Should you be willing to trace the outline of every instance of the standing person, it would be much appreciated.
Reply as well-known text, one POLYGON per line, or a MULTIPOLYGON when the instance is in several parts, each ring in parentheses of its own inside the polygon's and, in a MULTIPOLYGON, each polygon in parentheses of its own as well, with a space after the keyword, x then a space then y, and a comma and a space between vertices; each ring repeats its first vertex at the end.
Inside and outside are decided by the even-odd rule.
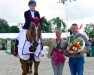
POLYGON ((68 42, 70 43, 80 37, 84 40, 85 46, 82 48, 75 52, 73 51, 69 51, 70 55, 69 56, 69 65, 71 73, 71 75, 83 75, 84 67, 84 62, 85 64, 84 57, 85 47, 88 48, 86 50, 88 51, 90 49, 90 45, 86 37, 82 34, 78 32, 78 26, 75 22, 74 24, 72 24, 71 28, 72 34, 69 38, 68 42))
POLYGON ((65 57, 64 57, 63 53, 65 49, 65 47, 66 41, 61 37, 62 33, 62 31, 58 30, 57 30, 55 34, 56 34, 56 39, 50 39, 50 42, 48 54, 48 56, 47 54, 48 58, 51 58, 52 67, 54 72, 54 75, 62 75, 62 73, 65 61, 65 57))
POLYGON ((25 23, 23 27, 23 29, 28 29, 31 22, 32 22, 32 18, 36 17, 40 19, 40 15, 38 11, 35 10, 35 9, 37 5, 37 4, 35 0, 31 0, 28 2, 29 10, 25 11, 24 13, 25 23))
POLYGON ((93 38, 91 43, 92 51, 92 55, 94 58, 94 40, 93 38))

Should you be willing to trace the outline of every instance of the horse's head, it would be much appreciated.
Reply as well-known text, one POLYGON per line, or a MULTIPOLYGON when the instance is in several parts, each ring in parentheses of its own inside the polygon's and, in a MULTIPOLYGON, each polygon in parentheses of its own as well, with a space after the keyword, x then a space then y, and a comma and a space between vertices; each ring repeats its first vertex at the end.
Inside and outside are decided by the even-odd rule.
POLYGON ((30 26, 27 32, 26 36, 28 41, 32 43, 32 44, 29 49, 30 52, 34 52, 36 49, 38 45, 39 42, 40 44, 39 39, 41 39, 41 29, 42 31, 41 27, 40 22, 41 19, 36 18, 32 18, 32 23, 31 21, 30 26))
POLYGON ((30 41, 31 42, 36 40, 36 41, 41 38, 41 30, 40 19, 36 17, 34 18, 32 18, 32 23, 31 21, 30 26, 27 32, 27 36, 26 36, 28 41, 30 41))

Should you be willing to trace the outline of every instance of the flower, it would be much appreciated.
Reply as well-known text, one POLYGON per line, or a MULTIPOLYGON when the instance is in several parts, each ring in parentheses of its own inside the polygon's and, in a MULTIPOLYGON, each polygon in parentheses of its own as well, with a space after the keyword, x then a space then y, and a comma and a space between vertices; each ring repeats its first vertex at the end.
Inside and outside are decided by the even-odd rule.
POLYGON ((83 39, 80 37, 78 37, 78 38, 70 43, 67 49, 68 49, 68 52, 72 51, 76 52, 81 49, 81 48, 83 45, 83 39))

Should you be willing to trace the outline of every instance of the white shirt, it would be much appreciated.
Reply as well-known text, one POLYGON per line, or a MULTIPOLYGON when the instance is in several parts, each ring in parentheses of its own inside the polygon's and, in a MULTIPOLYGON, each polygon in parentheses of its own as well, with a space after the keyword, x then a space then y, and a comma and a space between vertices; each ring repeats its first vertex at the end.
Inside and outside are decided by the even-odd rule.
POLYGON ((34 19, 34 11, 30 10, 31 14, 31 15, 34 19))

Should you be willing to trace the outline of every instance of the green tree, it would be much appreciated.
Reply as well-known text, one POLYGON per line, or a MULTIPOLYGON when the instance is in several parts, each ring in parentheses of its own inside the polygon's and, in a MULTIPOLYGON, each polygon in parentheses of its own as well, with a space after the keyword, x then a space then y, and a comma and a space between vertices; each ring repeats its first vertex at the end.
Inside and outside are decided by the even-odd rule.
POLYGON ((11 26, 10 28, 10 32, 13 33, 19 33, 19 28, 16 26, 11 26))
POLYGON ((66 25, 60 17, 56 17, 56 18, 51 19, 51 24, 52 22, 53 27, 58 28, 60 28, 64 33, 66 30, 66 25))
POLYGON ((6 46, 7 42, 6 40, 0 40, 0 44, 2 45, 1 50, 6 50, 6 46))
POLYGON ((94 24, 90 23, 92 24, 86 24, 86 27, 84 29, 86 30, 84 30, 89 37, 90 38, 94 38, 94 24))
POLYGON ((0 33, 9 33, 10 31, 10 27, 7 21, 3 19, 0 19, 0 33))
POLYGON ((53 32, 52 31, 52 26, 50 21, 47 21, 46 19, 41 22, 42 28, 42 32, 47 33, 53 32))

